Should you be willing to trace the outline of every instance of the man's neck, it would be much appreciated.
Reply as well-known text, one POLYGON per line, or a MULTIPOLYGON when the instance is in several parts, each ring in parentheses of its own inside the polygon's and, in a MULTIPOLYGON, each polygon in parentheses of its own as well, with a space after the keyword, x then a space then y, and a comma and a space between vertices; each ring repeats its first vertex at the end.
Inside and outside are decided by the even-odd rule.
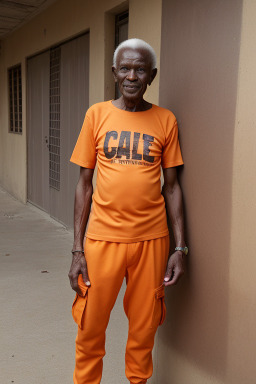
POLYGON ((150 103, 149 103, 143 99, 138 101, 139 102, 134 102, 129 100, 125 100, 122 95, 119 99, 112 101, 113 105, 118 108, 126 111, 133 112, 137 112, 144 111, 148 110, 152 108, 152 104, 150 103))

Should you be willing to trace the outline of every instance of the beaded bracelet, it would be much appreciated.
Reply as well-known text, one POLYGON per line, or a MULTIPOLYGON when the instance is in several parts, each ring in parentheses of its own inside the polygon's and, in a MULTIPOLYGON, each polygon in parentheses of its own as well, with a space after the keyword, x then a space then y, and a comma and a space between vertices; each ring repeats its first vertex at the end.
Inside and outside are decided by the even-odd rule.
POLYGON ((75 250, 70 252, 73 254, 77 252, 83 253, 84 255, 84 251, 82 250, 75 250))

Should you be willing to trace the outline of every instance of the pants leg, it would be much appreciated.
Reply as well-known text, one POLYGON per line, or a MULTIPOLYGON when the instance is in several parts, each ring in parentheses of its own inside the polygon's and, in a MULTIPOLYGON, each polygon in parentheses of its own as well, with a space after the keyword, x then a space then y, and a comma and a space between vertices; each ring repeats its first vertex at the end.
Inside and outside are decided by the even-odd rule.
POLYGON ((158 327, 164 320, 165 316, 164 291, 164 287, 162 284, 168 259, 169 249, 169 236, 137 243, 128 244, 127 271, 126 275, 127 281, 127 287, 124 299, 124 308, 129 321, 129 330, 126 351, 126 375, 131 384, 144 384, 151 375, 153 371, 152 352, 155 334, 158 327))
POLYGON ((73 305, 72 313, 74 318, 78 325, 78 332, 76 340, 76 363, 73 378, 75 384, 99 384, 101 380, 103 363, 102 360, 105 354, 105 333, 109 320, 110 314, 115 302, 123 280, 125 275, 126 263, 127 245, 125 244, 91 240, 87 238, 85 244, 85 252, 91 285, 88 289, 83 282, 80 274, 79 279, 79 284, 86 297, 82 297, 77 295, 73 305))

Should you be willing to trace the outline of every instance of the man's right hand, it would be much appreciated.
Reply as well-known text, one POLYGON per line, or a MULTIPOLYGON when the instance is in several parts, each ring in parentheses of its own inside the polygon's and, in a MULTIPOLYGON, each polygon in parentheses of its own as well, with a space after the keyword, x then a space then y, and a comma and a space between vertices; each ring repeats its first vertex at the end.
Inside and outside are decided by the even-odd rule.
POLYGON ((86 286, 90 286, 91 285, 89 279, 86 260, 84 255, 83 252, 75 252, 73 255, 72 261, 69 273, 68 275, 70 280, 70 284, 73 290, 77 292, 79 295, 83 296, 82 292, 78 284, 78 278, 79 274, 82 274, 82 277, 84 282, 86 286))

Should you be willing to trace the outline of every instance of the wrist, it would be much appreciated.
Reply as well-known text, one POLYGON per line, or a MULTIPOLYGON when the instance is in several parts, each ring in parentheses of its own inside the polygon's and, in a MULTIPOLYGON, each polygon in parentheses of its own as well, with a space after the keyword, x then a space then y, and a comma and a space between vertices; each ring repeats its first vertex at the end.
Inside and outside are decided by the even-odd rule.
POLYGON ((79 240, 80 241, 74 241, 73 243, 71 252, 75 251, 75 250, 79 251, 81 251, 79 250, 84 251, 84 249, 83 242, 79 240))
POLYGON ((186 247, 186 243, 185 240, 181 240, 179 241, 176 242, 175 240, 175 244, 176 243, 175 247, 184 247, 182 248, 186 247))

